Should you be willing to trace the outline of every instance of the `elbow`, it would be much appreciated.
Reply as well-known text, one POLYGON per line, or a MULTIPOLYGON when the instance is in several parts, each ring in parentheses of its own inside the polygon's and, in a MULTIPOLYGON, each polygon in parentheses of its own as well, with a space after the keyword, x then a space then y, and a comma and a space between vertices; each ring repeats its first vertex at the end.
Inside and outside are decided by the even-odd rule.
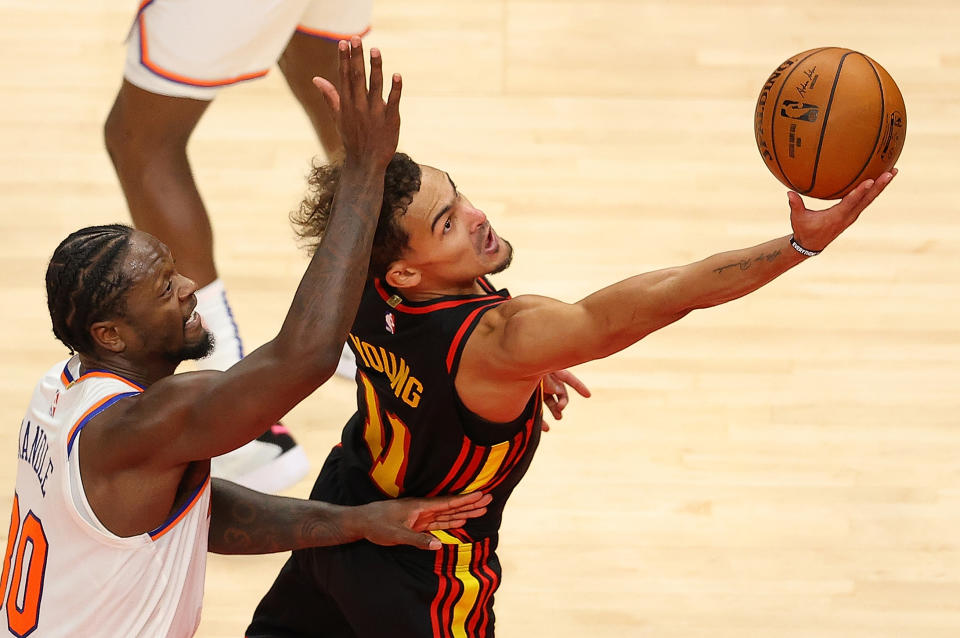
POLYGON ((317 386, 321 385, 327 381, 335 374, 338 367, 342 350, 342 343, 341 347, 330 353, 326 353, 323 357, 319 358, 313 367, 312 373, 317 386))
POLYGON ((305 367, 304 373, 306 378, 310 378, 310 385, 320 386, 330 379, 336 372, 343 347, 343 343, 338 343, 312 353, 303 353, 298 355, 304 359, 303 364, 305 367))
POLYGON ((307 385, 317 387, 323 384, 333 376, 337 369, 343 347, 343 341, 324 341, 311 347, 305 347, 302 341, 291 342, 284 345, 280 350, 279 359, 284 362, 285 376, 289 379, 300 379, 307 385))
POLYGON ((654 296, 660 300, 659 312, 665 317, 675 317, 674 321, 684 316, 694 310, 710 307, 716 305, 716 301, 712 299, 706 294, 702 294, 683 268, 671 268, 663 271, 662 279, 656 283, 656 286, 652 292, 654 296))

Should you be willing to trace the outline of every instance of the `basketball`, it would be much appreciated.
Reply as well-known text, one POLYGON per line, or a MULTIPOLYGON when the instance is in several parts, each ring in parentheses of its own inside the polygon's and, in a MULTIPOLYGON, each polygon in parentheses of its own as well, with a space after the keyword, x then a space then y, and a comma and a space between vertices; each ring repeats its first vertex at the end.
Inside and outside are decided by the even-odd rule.
POLYGON ((791 57, 776 68, 763 86, 756 104, 754 127, 758 149, 769 170, 786 186, 804 195, 821 199, 837 199, 848 193, 864 180, 877 177, 894 166, 903 147, 906 130, 906 112, 902 95, 891 76, 875 61, 862 53, 839 47, 824 47, 803 52, 791 57))

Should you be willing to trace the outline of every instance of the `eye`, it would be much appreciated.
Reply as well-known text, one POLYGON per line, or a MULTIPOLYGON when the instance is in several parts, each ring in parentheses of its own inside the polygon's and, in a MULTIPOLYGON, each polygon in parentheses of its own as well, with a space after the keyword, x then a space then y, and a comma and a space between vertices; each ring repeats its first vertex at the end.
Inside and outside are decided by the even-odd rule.
POLYGON ((452 227, 452 219, 453 218, 449 217, 445 220, 443 227, 443 231, 442 231, 445 235, 452 227))
POLYGON ((168 280, 167 283, 164 293, 165 295, 171 292, 172 290, 172 280, 168 280))

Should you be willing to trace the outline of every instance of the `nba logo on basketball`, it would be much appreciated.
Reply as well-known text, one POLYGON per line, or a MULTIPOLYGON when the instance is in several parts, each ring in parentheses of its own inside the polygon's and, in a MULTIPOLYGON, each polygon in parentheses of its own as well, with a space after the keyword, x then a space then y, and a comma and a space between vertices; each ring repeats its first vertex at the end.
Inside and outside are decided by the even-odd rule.
POLYGON ((395 334, 395 317, 393 313, 389 312, 385 314, 385 326, 387 331, 391 334, 395 334))

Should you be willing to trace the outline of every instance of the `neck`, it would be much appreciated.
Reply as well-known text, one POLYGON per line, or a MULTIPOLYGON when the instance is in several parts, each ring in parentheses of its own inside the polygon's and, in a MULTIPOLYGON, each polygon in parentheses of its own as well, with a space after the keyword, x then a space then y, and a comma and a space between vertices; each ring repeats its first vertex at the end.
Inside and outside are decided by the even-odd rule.
POLYGON ((484 290, 475 279, 470 282, 465 282, 461 284, 449 285, 420 285, 410 288, 398 289, 402 296, 411 301, 421 302, 447 296, 458 296, 480 294, 484 293, 484 290))
POLYGON ((151 366, 136 365, 129 361, 117 355, 110 355, 99 357, 80 354, 81 375, 92 369, 100 369, 109 371, 134 382, 145 389, 157 381, 174 373, 177 365, 168 363, 158 364, 151 366))

